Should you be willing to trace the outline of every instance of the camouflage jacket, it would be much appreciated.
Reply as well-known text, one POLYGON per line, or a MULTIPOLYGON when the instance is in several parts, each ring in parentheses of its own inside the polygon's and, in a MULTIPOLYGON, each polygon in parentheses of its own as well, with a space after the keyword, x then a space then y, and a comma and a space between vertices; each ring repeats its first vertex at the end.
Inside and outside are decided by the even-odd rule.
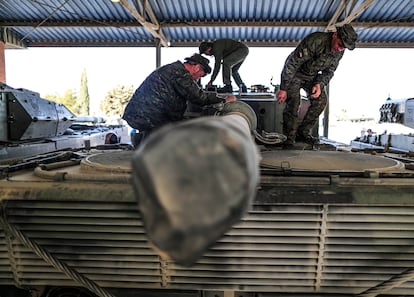
POLYGON ((148 76, 135 92, 125 108, 123 119, 126 120, 131 127, 143 131, 148 131, 171 122, 182 120, 187 106, 187 101, 199 105, 204 105, 222 102, 222 98, 216 96, 216 93, 206 93, 201 90, 190 74, 185 68, 182 62, 178 61, 158 68, 148 76))
POLYGON ((215 58, 215 63, 213 71, 211 76, 210 81, 214 81, 218 74, 220 70, 222 61, 223 59, 224 58, 238 49, 242 47, 247 47, 246 45, 242 43, 235 40, 229 39, 218 39, 213 42, 212 54, 215 58))
POLYGON ((322 87, 326 86, 332 78, 341 58, 343 57, 344 51, 332 53, 331 51, 332 33, 316 32, 304 38, 293 52, 287 57, 281 76, 281 82, 280 89, 286 90, 291 80, 295 77, 299 77, 307 81, 315 83, 320 83, 322 87))

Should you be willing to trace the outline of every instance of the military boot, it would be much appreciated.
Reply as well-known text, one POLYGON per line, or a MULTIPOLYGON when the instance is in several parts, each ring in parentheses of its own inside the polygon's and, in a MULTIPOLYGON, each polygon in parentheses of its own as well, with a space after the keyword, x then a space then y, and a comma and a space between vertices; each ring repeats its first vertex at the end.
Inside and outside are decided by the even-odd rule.
POLYGON ((217 92, 220 93, 232 93, 233 91, 232 86, 230 85, 225 85, 224 87, 217 89, 217 92))
POLYGON ((297 141, 299 142, 303 142, 307 144, 314 145, 320 144, 319 143, 319 139, 320 138, 309 135, 304 136, 299 134, 296 138, 297 141))

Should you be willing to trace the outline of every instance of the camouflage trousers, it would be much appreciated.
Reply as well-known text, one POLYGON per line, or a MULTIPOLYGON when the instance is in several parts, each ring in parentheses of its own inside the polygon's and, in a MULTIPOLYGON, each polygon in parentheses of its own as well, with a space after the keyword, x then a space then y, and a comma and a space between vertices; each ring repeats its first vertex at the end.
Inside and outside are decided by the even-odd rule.
POLYGON ((314 84, 313 81, 306 80, 295 77, 289 84, 287 90, 287 96, 286 105, 283 114, 283 130, 289 142, 294 142, 297 135, 303 136, 304 137, 310 134, 311 130, 317 122, 320 115, 327 105, 327 96, 325 88, 321 89, 321 94, 317 99, 310 98, 311 90, 314 84), (301 100, 300 89, 304 90, 309 98, 310 104, 308 109, 301 123, 298 122, 298 110, 301 100))

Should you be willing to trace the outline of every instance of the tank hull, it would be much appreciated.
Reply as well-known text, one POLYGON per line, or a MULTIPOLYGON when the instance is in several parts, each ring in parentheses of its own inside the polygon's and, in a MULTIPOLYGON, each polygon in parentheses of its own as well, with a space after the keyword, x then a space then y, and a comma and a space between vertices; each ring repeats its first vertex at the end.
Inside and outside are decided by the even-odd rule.
MULTIPOLYGON (((412 173, 400 166, 399 162, 379 159, 379 163, 371 164, 366 168, 320 165, 319 170, 308 170, 304 164, 291 162, 292 156, 300 152, 279 154, 263 149, 260 184, 255 198, 247 213, 191 267, 183 267, 157 253, 147 238, 141 214, 131 184, 130 152, 91 152, 93 157, 97 154, 109 154, 103 160, 114 159, 114 164, 94 164, 94 158, 88 158, 72 166, 54 169, 38 168, 17 172, 0 181, 0 197, 3 216, 0 234, 1 264, 0 285, 29 288, 41 292, 44 288, 85 287, 83 283, 71 275, 71 269, 113 296, 136 296, 137 292, 151 296, 170 296, 175 293, 184 296, 212 296, 229 292, 235 296, 255 296, 250 294, 290 294, 294 296, 357 295, 401 273, 413 264, 412 241, 414 234, 414 210, 412 173), (23 233, 24 241, 15 231, 23 233), (34 250, 30 242, 39 246, 34 250)), ((414 282, 409 280, 388 290, 386 294, 412 296, 414 282)), ((321 155, 321 151, 309 151, 308 158, 314 159, 321 155)), ((329 151, 329 156, 349 153, 329 151)))

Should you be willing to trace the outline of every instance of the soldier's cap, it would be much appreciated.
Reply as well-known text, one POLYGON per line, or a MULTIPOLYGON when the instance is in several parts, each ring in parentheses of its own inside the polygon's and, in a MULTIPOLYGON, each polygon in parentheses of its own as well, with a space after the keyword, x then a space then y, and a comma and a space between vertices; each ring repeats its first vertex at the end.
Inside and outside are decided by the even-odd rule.
POLYGON ((211 72, 211 68, 209 65, 209 60, 201 55, 196 53, 189 57, 185 58, 185 61, 189 62, 193 62, 201 65, 201 66, 206 74, 208 74, 211 72))
POLYGON ((345 47, 349 49, 349 50, 353 50, 355 47, 355 43, 357 39, 358 36, 353 27, 349 24, 345 24, 345 25, 336 28, 340 39, 341 39, 345 47))

